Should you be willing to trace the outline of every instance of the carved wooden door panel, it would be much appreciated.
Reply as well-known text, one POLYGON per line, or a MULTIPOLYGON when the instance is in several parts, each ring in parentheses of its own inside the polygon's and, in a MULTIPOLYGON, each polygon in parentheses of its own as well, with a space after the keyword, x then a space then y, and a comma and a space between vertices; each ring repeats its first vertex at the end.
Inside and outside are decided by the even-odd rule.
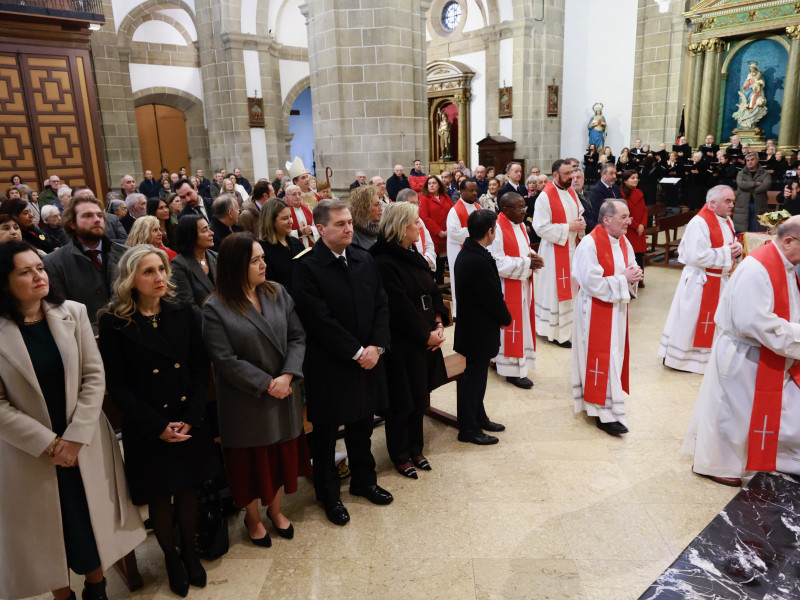
POLYGON ((144 170, 150 170, 156 175, 163 166, 172 173, 176 173, 181 166, 185 166, 188 172, 192 173, 188 143, 185 114, 181 111, 169 106, 157 104, 149 104, 136 107, 136 117, 142 163, 144 170))

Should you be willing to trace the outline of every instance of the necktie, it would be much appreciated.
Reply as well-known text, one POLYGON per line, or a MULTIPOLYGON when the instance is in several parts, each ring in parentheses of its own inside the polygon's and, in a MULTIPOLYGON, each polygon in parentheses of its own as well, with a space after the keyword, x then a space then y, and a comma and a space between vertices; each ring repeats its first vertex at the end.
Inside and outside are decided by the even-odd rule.
POLYGON ((102 270, 102 264, 99 257, 100 254, 100 250, 94 249, 90 249, 86 251, 86 252, 92 262, 98 270, 102 270))
POLYGON ((346 258, 342 255, 337 257, 337 261, 346 269, 348 268, 348 266, 346 258))

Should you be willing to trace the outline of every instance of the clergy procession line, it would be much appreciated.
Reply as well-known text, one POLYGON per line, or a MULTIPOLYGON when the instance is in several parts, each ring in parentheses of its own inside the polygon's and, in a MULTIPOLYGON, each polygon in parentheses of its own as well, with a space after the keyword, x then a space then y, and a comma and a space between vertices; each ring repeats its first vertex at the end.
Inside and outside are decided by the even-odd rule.
MULTIPOLYGON (((258 237, 228 227, 216 253, 211 248, 215 238, 195 190, 184 180, 175 185, 185 205, 175 229, 176 258, 150 243, 122 247, 106 237, 107 212, 91 192, 75 194, 65 208, 63 223, 72 241, 43 259, 31 245, 13 238, 0 245, 0 397, 0 464, 6 496, 0 507, 0 569, 16 576, 0 578, 0 597, 17 598, 52 590, 57 600, 71 599, 67 568, 86 575, 83 599, 105 599, 103 571, 142 542, 145 535, 136 505, 148 504, 149 521, 164 555, 170 590, 182 596, 207 582, 195 545, 198 487, 222 469, 212 438, 219 435, 228 486, 254 546, 272 546, 259 509, 261 503, 279 536, 292 540, 295 528, 281 510, 282 494, 296 491, 299 476, 313 476, 315 495, 332 524, 348 524, 335 457, 337 434, 343 424, 350 474, 349 493, 381 506, 394 502, 392 494, 378 485, 371 440, 375 414, 385 416, 387 451, 397 473, 411 479, 434 468, 424 454, 423 417, 432 390, 448 381, 442 350, 450 317, 437 281, 445 253, 449 261, 455 350, 467 359, 457 400, 459 442, 495 445, 504 426, 489 419, 484 402, 490 362, 509 384, 530 390, 538 337, 571 350, 571 379, 575 413, 585 412, 609 436, 628 433, 624 394, 629 392, 628 307, 643 282, 642 255, 636 252, 646 210, 634 175, 623 176, 622 192, 612 181, 598 183, 607 200, 585 208, 575 188, 584 181, 576 159, 558 160, 533 208, 522 198, 520 163, 508 164, 509 181, 499 192, 499 212, 480 207, 477 181, 462 177, 454 204, 436 175, 425 179, 426 195, 405 188, 390 202, 376 185, 359 185, 346 201, 317 198, 313 211, 303 204, 305 169, 298 165, 285 201, 259 194, 258 237), (125 462, 102 410, 104 388, 121 413, 125 462), (218 422, 206 411, 210 360, 214 364, 218 422), (313 433, 306 439, 302 418, 302 388, 313 433), (53 561, 36 561, 46 540, 53 561), (40 503, 13 502, 16 493, 40 503)), ((796 460, 800 426, 800 279, 800 215, 779 225, 774 241, 744 257, 731 222, 734 192, 722 184, 708 191, 705 205, 688 224, 677 253, 684 266, 658 351, 666 367, 705 374, 682 451, 694 454, 693 472, 734 487, 760 470, 800 473, 796 460)), ((222 195, 211 207, 225 219, 229 198, 222 195)))

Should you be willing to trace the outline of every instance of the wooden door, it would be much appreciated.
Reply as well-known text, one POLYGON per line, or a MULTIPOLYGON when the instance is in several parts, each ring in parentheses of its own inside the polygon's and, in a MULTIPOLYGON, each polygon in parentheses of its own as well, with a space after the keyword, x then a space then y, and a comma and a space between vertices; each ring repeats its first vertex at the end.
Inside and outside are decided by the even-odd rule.
POLYGON ((167 168, 171 173, 176 172, 184 165, 191 174, 191 168, 186 127, 186 118, 182 111, 165 105, 155 104, 148 104, 136 107, 136 117, 143 170, 151 170, 156 178, 162 167, 167 168))

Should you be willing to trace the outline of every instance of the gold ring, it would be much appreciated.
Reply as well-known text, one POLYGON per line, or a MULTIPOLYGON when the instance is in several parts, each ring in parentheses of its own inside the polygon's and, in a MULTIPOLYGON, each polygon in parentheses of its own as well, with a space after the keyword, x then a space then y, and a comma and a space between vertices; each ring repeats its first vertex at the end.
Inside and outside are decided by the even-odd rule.
POLYGON ((71 460, 67 460, 65 464, 68 465, 72 464, 71 463, 71 460))

